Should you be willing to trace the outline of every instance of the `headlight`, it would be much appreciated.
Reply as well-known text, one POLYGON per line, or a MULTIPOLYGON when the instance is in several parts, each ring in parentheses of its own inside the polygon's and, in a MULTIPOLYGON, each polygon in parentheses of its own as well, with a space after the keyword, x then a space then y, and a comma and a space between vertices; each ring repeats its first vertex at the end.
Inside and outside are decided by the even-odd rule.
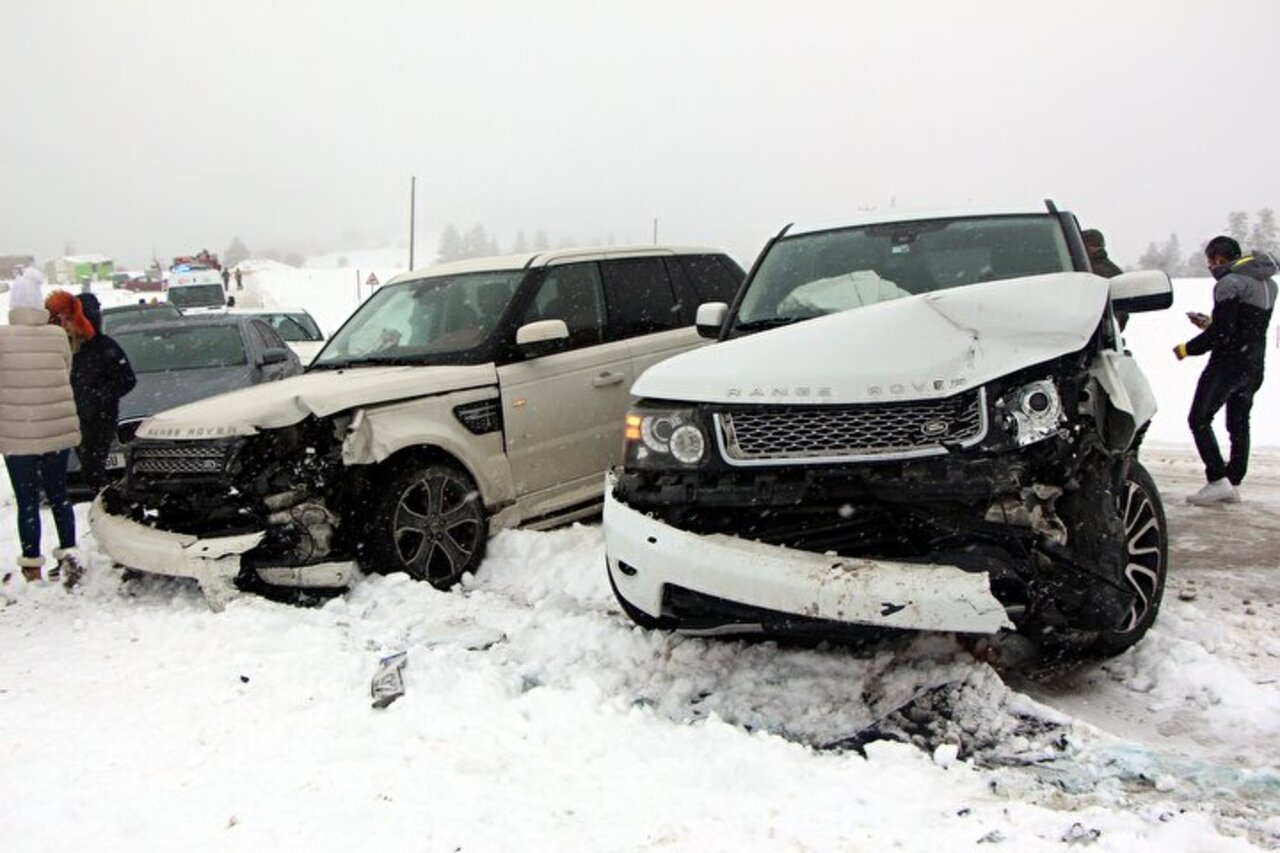
POLYGON ((997 405, 1005 410, 1007 422, 1019 446, 1026 446, 1054 435, 1064 420, 1061 399, 1055 384, 1047 379, 1028 383, 1008 392, 1001 397, 997 405))
POLYGON ((693 410, 686 409, 653 410, 647 409, 636 409, 627 414, 625 429, 624 463, 627 467, 650 468, 691 467, 699 464, 707 457, 708 445, 707 437, 693 410))

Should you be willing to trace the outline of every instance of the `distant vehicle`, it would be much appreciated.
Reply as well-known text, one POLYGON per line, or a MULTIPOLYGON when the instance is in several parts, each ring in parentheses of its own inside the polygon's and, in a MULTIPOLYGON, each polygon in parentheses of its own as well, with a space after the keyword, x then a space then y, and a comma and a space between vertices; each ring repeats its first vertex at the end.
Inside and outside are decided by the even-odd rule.
POLYGON ((178 256, 174 258, 170 270, 185 270, 206 269, 221 270, 221 264, 217 255, 206 250, 202 250, 192 256, 178 256))
MULTIPOLYGON (((123 445, 129 443, 142 420, 157 412, 226 392, 293 376, 302 372, 301 362, 276 331, 260 319, 246 316, 213 315, 120 327, 110 334, 127 354, 138 381, 134 389, 121 400, 117 436, 106 461, 109 472, 124 468, 123 445)), ((69 471, 69 487, 73 494, 84 494, 84 486, 77 486, 79 465, 73 456, 69 471)))
POLYGON ((193 269, 182 271, 171 269, 167 291, 167 300, 185 314, 221 311, 234 304, 234 297, 227 296, 219 273, 211 269, 193 269))
POLYGON ((165 288, 165 280, 158 270, 150 271, 134 275, 122 284, 120 288, 135 292, 162 292, 165 288))
POLYGON ((120 327, 169 321, 182 319, 183 314, 176 306, 167 302, 149 302, 108 307, 102 310, 102 327, 104 332, 112 334, 120 327))
POLYGON ((595 515, 601 507, 605 471, 619 462, 631 381, 650 365, 703 343, 693 325, 698 302, 732 300, 744 273, 729 257, 710 249, 647 246, 554 251, 466 260, 402 274, 378 289, 332 337, 304 374, 270 387, 251 388, 162 412, 141 424, 129 449, 126 476, 99 493, 89 519, 99 548, 132 570, 197 579, 215 609, 233 585, 331 588, 349 585, 359 563, 369 572, 404 572, 444 590, 480 565, 490 533, 514 526, 544 528, 595 515))
POLYGON ((298 308, 232 308, 229 313, 256 317, 271 325, 298 356, 303 364, 307 365, 323 348, 326 338, 316 322, 306 309, 298 308))

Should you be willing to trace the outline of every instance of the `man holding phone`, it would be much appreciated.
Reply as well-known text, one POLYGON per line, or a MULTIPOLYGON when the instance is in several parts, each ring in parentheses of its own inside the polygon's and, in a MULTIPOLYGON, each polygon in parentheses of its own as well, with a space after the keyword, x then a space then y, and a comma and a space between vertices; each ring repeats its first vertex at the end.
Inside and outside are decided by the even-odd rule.
POLYGON ((1249 421, 1254 396, 1262 384, 1267 330, 1277 296, 1277 284, 1272 278, 1277 269, 1275 260, 1263 251, 1243 257, 1239 244, 1229 236, 1217 236, 1204 249, 1209 269, 1216 280, 1212 316, 1190 311, 1187 316, 1202 333, 1172 350, 1178 359, 1209 353, 1209 361, 1199 379, 1188 420, 1192 435, 1206 469, 1206 485, 1186 498, 1188 502, 1199 506, 1239 502, 1237 488, 1246 474, 1249 451, 1249 421), (1225 405, 1231 457, 1224 462, 1212 425, 1213 418, 1225 405))

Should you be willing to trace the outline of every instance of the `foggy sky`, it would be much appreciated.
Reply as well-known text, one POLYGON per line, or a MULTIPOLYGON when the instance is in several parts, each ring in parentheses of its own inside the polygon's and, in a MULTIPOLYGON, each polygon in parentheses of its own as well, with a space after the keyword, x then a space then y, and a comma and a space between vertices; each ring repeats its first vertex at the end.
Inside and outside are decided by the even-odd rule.
POLYGON ((870 207, 931 208, 1053 200, 1106 232, 1114 258, 1132 264, 1150 241, 1178 232, 1184 255, 1224 228, 1228 211, 1280 207, 1280 121, 1277 117, 1280 3, 1264 0, 1039 3, 901 0, 866 2, 526 2, 522 3, 324 2, 0 0, 0 116, 0 253, 100 252, 133 265, 203 248, 221 252, 236 234, 253 250, 354 248, 357 241, 407 241, 409 176, 418 176, 418 234, 481 223, 508 247, 518 228, 586 243, 650 241, 655 217, 661 241, 720 245, 747 265, 768 236, 787 222, 839 218, 870 207))

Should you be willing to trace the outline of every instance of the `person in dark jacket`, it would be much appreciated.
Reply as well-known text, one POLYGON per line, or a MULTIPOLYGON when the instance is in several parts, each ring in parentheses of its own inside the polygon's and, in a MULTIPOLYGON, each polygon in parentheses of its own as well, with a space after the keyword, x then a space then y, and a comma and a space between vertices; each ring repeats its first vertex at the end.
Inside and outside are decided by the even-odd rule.
POLYGON ((106 466, 106 458, 116 431, 120 399, 134 387, 136 379, 127 356, 114 339, 102 332, 102 314, 98 298, 93 293, 82 293, 77 296, 81 303, 86 317, 96 333, 82 342, 72 358, 71 382, 76 402, 82 440, 77 452, 86 484, 96 492, 109 482, 106 466))
MULTIPOLYGON (((1105 239, 1101 231, 1094 229, 1088 229, 1080 232, 1088 254, 1092 273, 1110 279, 1122 274, 1122 269, 1110 259, 1105 246, 1105 239)), ((1126 312, 1116 311, 1115 315, 1120 329, 1124 330, 1127 324, 1128 316, 1126 312)))
POLYGON ((1277 268, 1275 259, 1261 251, 1243 257, 1239 244, 1228 236, 1217 236, 1203 250, 1215 282, 1213 315, 1191 313, 1187 316, 1203 332, 1173 349, 1177 359, 1209 353, 1209 361, 1199 379, 1188 420, 1194 441, 1205 466, 1207 485, 1187 498, 1194 505, 1239 502, 1237 489, 1246 474, 1249 451, 1250 414, 1254 397, 1263 380, 1267 330, 1277 297, 1277 285, 1273 278, 1277 268), (1213 417, 1225 406, 1231 456, 1225 463, 1212 428, 1213 417))

